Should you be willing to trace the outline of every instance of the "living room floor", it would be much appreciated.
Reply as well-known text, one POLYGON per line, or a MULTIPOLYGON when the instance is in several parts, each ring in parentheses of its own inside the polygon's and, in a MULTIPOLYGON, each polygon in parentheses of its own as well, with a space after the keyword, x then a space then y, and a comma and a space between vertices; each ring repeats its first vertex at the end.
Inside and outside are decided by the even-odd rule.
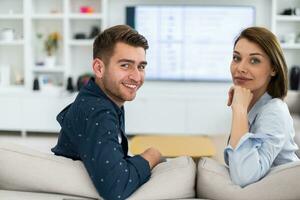
MULTIPOLYGON (((3 142, 11 142, 29 147, 36 150, 47 153, 51 153, 51 148, 55 146, 57 141, 58 135, 57 133, 29 133, 24 137, 22 137, 20 133, 16 132, 9 132, 1 131, 0 134, 0 141, 3 142)), ((224 163, 223 155, 223 151, 226 145, 227 137, 229 136, 220 134, 218 135, 212 135, 208 137, 212 140, 214 144, 216 149, 216 154, 212 157, 221 163, 224 163)), ((129 141, 130 143, 130 138, 129 141)))

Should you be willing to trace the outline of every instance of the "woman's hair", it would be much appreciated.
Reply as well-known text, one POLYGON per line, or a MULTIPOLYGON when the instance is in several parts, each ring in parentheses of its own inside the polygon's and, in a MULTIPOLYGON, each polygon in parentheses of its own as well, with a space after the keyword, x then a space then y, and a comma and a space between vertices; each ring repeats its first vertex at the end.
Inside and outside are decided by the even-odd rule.
POLYGON ((129 45, 136 47, 141 47, 145 50, 149 48, 148 43, 145 37, 137 32, 137 31, 126 25, 116 25, 105 30, 97 36, 94 42, 93 47, 93 59, 98 58, 102 59, 107 65, 109 62, 110 58, 113 54, 115 46, 118 42, 122 42, 129 45))
POLYGON ((234 43, 234 48, 240 39, 244 38, 260 46, 268 56, 270 59, 272 67, 276 72, 275 76, 272 77, 268 86, 267 91, 273 98, 278 98, 283 99, 287 94, 288 87, 287 68, 286 62, 284 57, 283 52, 278 41, 276 37, 272 32, 265 28, 261 27, 250 27, 243 30, 238 36, 234 43))

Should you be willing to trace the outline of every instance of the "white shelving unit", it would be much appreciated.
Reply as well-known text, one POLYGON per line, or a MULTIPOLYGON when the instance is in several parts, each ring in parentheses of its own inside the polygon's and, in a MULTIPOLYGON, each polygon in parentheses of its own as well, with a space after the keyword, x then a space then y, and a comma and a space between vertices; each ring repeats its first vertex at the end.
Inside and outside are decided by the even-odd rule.
POLYGON ((93 39, 90 35, 92 28, 95 27, 100 31, 106 28, 107 4, 107 0, 0 0, 0 74, 1 72, 1 67, 5 68, 9 68, 10 80, 9 84, 2 84, 0 79, 0 90, 6 90, 6 88, 17 86, 21 89, 32 90, 34 78, 47 79, 49 84, 53 84, 55 87, 60 86, 65 88, 67 78, 72 77, 75 81, 82 73, 91 72, 92 50, 93 39), (58 32, 61 37, 58 50, 55 54, 56 60, 55 66, 51 67, 45 65, 45 61, 46 53, 44 49, 44 43, 48 35, 54 32, 58 32), (4 29, 11 29, 14 33, 14 40, 8 40, 2 39, 1 34, 4 29), (92 9, 92 13, 81 13, 82 7, 88 7, 92 9), (75 34, 86 35, 86 39, 75 39, 75 34))
POLYGON ((280 39, 282 48, 283 48, 287 63, 288 67, 296 65, 300 65, 300 59, 299 55, 300 51, 300 13, 297 13, 298 15, 294 13, 290 15, 284 15, 282 14, 285 9, 291 9, 300 8, 300 0, 272 0, 272 30, 277 36, 280 39))
POLYGON ((24 0, 1 0, 0 13, 0 29, 2 33, 0 36, 0 89, 5 87, 10 88, 16 86, 21 89, 24 87, 24 81, 25 73, 26 69, 24 65, 26 56, 25 41, 25 35, 26 37, 25 28, 25 19, 24 0), (3 33, 7 31, 9 33, 3 33))
POLYGON ((25 134, 28 131, 56 132, 60 129, 55 119, 57 114, 62 108, 73 100, 76 94, 71 94, 66 91, 66 85, 68 77, 72 77, 74 86, 79 75, 87 72, 91 72, 93 38, 89 38, 92 28, 95 26, 101 31, 107 27, 107 0, 0 0, 0 108, 2 115, 0 115, 0 129, 20 131, 25 134), (56 53, 56 61, 55 65, 51 67, 45 65, 45 61, 46 53, 44 47, 44 43, 47 36, 54 32, 58 32, 61 37, 58 50, 56 53), (3 30, 8 30, 13 32, 14 38, 6 39, 2 37, 3 30), (87 6, 93 9, 93 13, 81 13, 79 9, 83 6, 87 6), (33 91, 33 80, 38 78, 40 86, 40 91, 33 91), (74 36, 78 33, 86 35, 86 39, 75 39, 74 36), (1 72, 6 80, 1 80, 1 72))

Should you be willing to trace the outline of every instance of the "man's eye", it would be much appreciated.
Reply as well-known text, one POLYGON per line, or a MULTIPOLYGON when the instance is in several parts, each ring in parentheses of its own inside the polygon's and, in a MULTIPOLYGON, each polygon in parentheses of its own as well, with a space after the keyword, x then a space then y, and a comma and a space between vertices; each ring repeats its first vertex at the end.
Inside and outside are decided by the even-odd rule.
POLYGON ((250 64, 256 64, 260 63, 260 60, 256 58, 251 58, 250 62, 252 63, 250 64))
POLYGON ((147 65, 140 65, 139 64, 138 69, 143 70, 145 70, 146 66, 147 65))
POLYGON ((127 63, 123 63, 125 64, 121 64, 122 67, 127 68, 129 67, 129 64, 127 63))

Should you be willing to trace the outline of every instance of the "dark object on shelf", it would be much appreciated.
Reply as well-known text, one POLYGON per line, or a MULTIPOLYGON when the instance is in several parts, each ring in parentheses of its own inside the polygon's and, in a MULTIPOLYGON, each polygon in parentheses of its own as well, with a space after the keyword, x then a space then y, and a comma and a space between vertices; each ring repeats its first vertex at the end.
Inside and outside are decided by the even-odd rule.
POLYGON ((100 32, 100 30, 97 26, 93 26, 90 33, 89 38, 92 39, 96 37, 100 32))
POLYGON ((87 74, 84 74, 80 76, 79 77, 77 81, 77 88, 78 92, 80 90, 82 86, 86 85, 91 77, 93 77, 93 74, 89 73, 85 73, 87 74))
POLYGON ((68 77, 67 82, 67 89, 66 87, 67 91, 72 92, 74 91, 73 81, 72 77, 68 77))
POLYGON ((85 33, 77 33, 74 35, 74 39, 86 39, 87 38, 85 33))
POLYGON ((288 9, 284 9, 284 11, 280 14, 283 15, 295 15, 295 9, 291 8, 286 8, 288 9))
POLYGON ((298 66, 293 66, 290 71, 290 89, 293 90, 297 90, 299 89, 300 79, 300 67, 298 66))
POLYGON ((38 91, 36 90, 40 90, 40 87, 38 78, 35 78, 33 82, 33 90, 38 91))

